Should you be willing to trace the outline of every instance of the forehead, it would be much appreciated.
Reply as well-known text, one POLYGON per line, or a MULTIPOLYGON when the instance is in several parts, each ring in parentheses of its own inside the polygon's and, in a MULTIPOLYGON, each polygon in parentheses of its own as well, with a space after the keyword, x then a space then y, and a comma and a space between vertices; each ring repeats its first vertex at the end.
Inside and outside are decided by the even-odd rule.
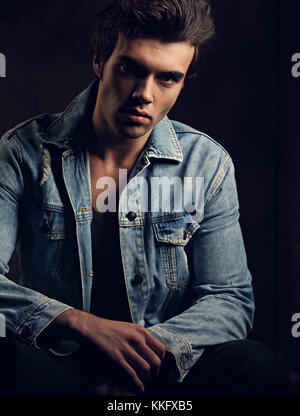
POLYGON ((193 58, 195 49, 193 45, 189 42, 174 42, 170 43, 162 42, 157 39, 148 39, 142 38, 132 39, 128 39, 121 35, 120 34, 117 44, 111 57, 114 61, 122 57, 127 56, 137 61, 149 69, 155 71, 179 71, 186 73, 193 58))

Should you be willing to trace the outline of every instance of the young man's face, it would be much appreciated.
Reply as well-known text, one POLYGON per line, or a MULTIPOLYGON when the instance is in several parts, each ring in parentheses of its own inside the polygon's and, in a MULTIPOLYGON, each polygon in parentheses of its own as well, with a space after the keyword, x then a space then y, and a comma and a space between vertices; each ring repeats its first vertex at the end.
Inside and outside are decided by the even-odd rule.
MULTIPOLYGON (((182 88, 186 74, 194 55, 194 47, 190 42, 162 43, 156 39, 135 39, 129 40, 120 35, 118 42, 113 53, 104 65, 94 117, 101 132, 118 137, 129 138, 147 138, 156 124, 168 113, 175 103, 182 88)), ((94 69, 98 76, 101 74, 101 67, 94 62, 94 69)))

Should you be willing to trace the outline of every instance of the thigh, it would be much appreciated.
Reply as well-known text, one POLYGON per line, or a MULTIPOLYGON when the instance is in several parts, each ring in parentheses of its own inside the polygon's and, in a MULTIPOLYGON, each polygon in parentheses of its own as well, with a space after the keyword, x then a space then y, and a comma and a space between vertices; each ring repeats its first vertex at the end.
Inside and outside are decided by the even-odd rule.
POLYGON ((193 367, 183 382, 181 387, 184 393, 190 392, 194 395, 215 395, 220 396, 224 395, 241 396, 270 396, 285 395, 289 393, 289 381, 288 372, 273 351, 265 345, 259 342, 251 340, 239 340, 225 343, 207 348, 201 358, 193 367))
POLYGON ((62 357, 56 357, 48 352, 36 349, 27 345, 20 341, 14 336, 9 334, 5 341, 5 345, 2 345, 5 356, 5 364, 1 372, 1 383, 2 391, 5 395, 18 396, 54 396, 77 395, 84 393, 84 382, 81 376, 70 363, 70 358, 62 357))
POLYGON ((250 340, 239 340, 224 343, 214 346, 207 347, 201 357, 194 365, 181 383, 173 382, 169 380, 157 380, 154 387, 148 390, 148 394, 152 395, 177 396, 234 396, 281 395, 289 394, 289 381, 287 372, 274 353, 266 346, 258 342, 250 340))

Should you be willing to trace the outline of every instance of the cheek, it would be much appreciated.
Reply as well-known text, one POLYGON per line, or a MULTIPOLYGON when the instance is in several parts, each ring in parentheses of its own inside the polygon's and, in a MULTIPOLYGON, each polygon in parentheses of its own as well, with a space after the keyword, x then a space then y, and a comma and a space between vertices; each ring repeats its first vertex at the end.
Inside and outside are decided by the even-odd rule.
POLYGON ((101 95, 102 97, 102 101, 107 103, 110 107, 119 104, 126 94, 126 83, 118 78, 111 74, 105 73, 103 79, 103 86, 101 95))
POLYGON ((124 96, 128 95, 134 90, 136 81, 133 77, 129 76, 117 76, 112 75, 112 76, 109 83, 109 88, 111 88, 115 95, 124 96))
POLYGON ((118 94, 119 96, 118 90, 119 90, 118 86, 114 83, 112 83, 108 82, 110 83, 105 83, 105 84, 102 91, 102 98, 105 103, 111 106, 111 104, 115 101, 116 101, 118 94))
POLYGON ((174 105, 175 104, 178 97, 178 94, 177 94, 169 97, 167 97, 163 96, 161 100, 160 111, 160 116, 162 117, 166 115, 167 115, 174 105))

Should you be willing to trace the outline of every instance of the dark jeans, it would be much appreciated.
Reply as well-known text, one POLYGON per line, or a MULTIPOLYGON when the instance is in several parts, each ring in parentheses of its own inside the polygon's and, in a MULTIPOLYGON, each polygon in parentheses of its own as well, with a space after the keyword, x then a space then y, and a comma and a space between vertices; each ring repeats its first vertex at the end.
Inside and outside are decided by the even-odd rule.
MULTIPOLYGON (((153 387, 146 390, 145 396, 157 395, 164 396, 220 396, 224 395, 235 396, 253 396, 262 395, 277 396, 289 394, 289 382, 286 370, 273 352, 267 347, 259 342, 247 340, 229 342, 207 348, 201 358, 192 368, 181 384, 158 378, 155 382, 153 387)), ((90 395, 86 387, 88 374, 92 372, 94 366, 93 362, 85 363, 84 371, 78 371, 78 367, 73 365, 73 358, 56 358, 43 351, 37 351, 12 337, 5 340, 1 339, 0 349, 1 379, 1 388, 0 395, 49 396, 90 395)))
POLYGON ((287 371, 274 353, 266 346, 259 342, 250 340, 242 340, 228 342, 207 348, 198 362, 192 368, 184 379, 182 383, 165 383, 160 385, 157 383, 147 394, 151 395, 200 396, 280 396, 289 394, 290 384, 287 371))

